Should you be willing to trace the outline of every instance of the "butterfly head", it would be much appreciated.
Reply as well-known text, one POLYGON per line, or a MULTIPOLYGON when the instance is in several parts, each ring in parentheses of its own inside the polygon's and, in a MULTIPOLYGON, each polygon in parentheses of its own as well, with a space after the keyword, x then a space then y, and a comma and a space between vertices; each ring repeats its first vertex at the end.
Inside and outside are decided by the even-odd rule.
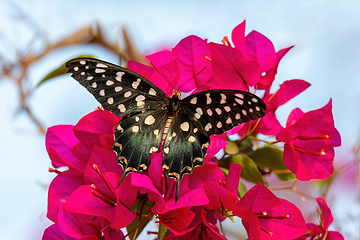
POLYGON ((179 91, 175 90, 172 94, 168 107, 168 110, 170 114, 172 114, 178 111, 180 107, 181 98, 180 100, 181 95, 179 91))

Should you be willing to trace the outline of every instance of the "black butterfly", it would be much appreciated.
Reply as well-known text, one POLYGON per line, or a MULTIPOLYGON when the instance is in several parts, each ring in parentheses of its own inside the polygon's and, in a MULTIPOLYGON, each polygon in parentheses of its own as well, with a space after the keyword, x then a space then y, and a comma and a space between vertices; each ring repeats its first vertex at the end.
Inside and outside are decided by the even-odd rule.
POLYGON ((105 109, 122 118, 116 127, 113 150, 117 155, 117 162, 122 165, 124 170, 121 180, 130 172, 146 171, 150 163, 150 156, 152 152, 163 151, 163 168, 167 176, 177 179, 177 192, 175 198, 177 202, 180 182, 184 174, 193 172, 194 167, 202 165, 210 142, 209 136, 223 133, 242 123, 263 117, 266 106, 260 98, 248 92, 232 90, 211 90, 195 93, 181 100, 179 91, 174 91, 170 98, 154 84, 142 76, 127 69, 100 60, 87 58, 77 58, 67 62, 66 65, 73 77, 93 95, 105 109))

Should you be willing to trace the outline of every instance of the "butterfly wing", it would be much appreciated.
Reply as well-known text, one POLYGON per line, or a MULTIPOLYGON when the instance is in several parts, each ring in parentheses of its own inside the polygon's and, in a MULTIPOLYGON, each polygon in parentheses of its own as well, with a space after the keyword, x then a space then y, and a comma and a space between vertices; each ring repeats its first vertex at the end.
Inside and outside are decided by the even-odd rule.
POLYGON ((166 94, 155 85, 145 78, 140 75, 129 70, 113 64, 96 59, 86 58, 77 58, 67 62, 66 65, 73 77, 93 95, 105 109, 123 118, 118 124, 115 129, 113 149, 117 154, 117 162, 122 165, 124 169, 122 179, 130 172, 145 171, 149 165, 151 152, 157 152, 160 148, 162 131, 166 121, 167 114, 167 107, 169 100, 166 94))
POLYGON ((133 113, 149 109, 154 109, 163 108, 168 103, 169 99, 164 92, 148 80, 140 75, 127 69, 101 60, 88 58, 78 58, 70 60, 66 64, 66 66, 72 74, 72 77, 78 81, 82 85, 93 95, 104 108, 118 116, 123 117, 133 113))
POLYGON ((242 123, 263 117, 266 106, 264 102, 260 98, 253 94, 248 92, 232 90, 210 90, 197 93, 184 98, 182 107, 185 114, 187 116, 192 120, 197 128, 206 136, 217 135, 225 132, 242 123))
POLYGON ((113 144, 113 149, 117 154, 117 162, 122 165, 124 170, 122 178, 124 178, 127 174, 131 172, 146 171, 150 164, 151 153, 159 151, 161 146, 161 139, 167 117, 165 110, 160 109, 154 110, 152 109, 147 111, 134 114, 124 118, 119 122, 116 128, 114 146, 113 144))

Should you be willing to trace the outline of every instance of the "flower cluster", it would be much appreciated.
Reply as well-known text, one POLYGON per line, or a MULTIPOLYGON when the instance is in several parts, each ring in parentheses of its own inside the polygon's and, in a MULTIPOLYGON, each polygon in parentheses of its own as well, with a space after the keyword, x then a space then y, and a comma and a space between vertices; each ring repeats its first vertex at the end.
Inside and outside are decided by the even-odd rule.
POLYGON ((285 127, 280 124, 275 113, 278 108, 308 88, 310 84, 302 80, 297 79, 285 81, 275 93, 270 93, 270 89, 275 78, 279 62, 291 47, 276 52, 272 42, 259 32, 253 31, 245 36, 245 21, 232 30, 231 41, 225 36, 221 44, 213 43, 195 36, 190 36, 183 39, 170 51, 163 51, 147 56, 153 67, 130 61, 127 68, 140 74, 150 80, 170 96, 174 88, 184 92, 196 92, 212 89, 233 89, 247 91, 254 90, 262 94, 262 98, 267 106, 265 118, 240 125, 224 134, 212 137, 203 166, 195 168, 193 174, 184 176, 180 186, 178 202, 174 200, 176 185, 173 179, 167 179, 161 168, 162 154, 153 153, 148 171, 144 173, 131 173, 119 184, 123 169, 116 161, 116 155, 112 150, 114 128, 121 119, 106 110, 98 109, 82 118, 75 126, 69 125, 54 126, 48 129, 46 137, 46 147, 54 168, 49 169, 57 174, 49 188, 47 217, 55 223, 44 231, 43 239, 83 239, 83 240, 136 238, 149 221, 155 218, 159 224, 158 239, 226 239, 219 231, 217 224, 227 218, 240 218, 250 240, 257 239, 294 239, 303 236, 308 230, 300 210, 287 200, 276 197, 267 187, 263 175, 285 169, 292 176, 300 180, 323 179, 328 178, 333 172, 334 147, 340 146, 340 136, 334 126, 331 101, 322 108, 305 113, 298 109, 294 109, 289 116, 285 127), (213 156, 227 145, 226 136, 236 134, 241 138, 236 143, 237 151, 218 160, 213 156), (273 137, 274 141, 264 145, 258 144, 257 134, 273 137), (274 145, 281 154, 281 164, 277 158, 261 160, 274 153, 274 145), (246 191, 240 177, 255 184, 246 191), (68 170, 62 171, 63 166, 68 170))

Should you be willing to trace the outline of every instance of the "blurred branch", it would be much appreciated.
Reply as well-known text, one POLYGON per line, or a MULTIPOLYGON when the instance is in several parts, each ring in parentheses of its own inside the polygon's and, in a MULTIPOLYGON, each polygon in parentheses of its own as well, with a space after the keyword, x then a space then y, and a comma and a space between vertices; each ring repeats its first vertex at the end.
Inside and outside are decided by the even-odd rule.
MULTIPOLYGON (((122 46, 116 42, 109 41, 105 35, 103 28, 97 23, 92 26, 86 26, 80 29, 60 40, 56 42, 49 42, 45 33, 34 24, 30 24, 32 28, 36 28, 33 39, 30 42, 25 50, 21 50, 15 47, 15 60, 6 59, 0 52, 0 80, 3 78, 10 80, 15 84, 19 92, 19 107, 16 113, 25 112, 33 123, 37 126, 39 132, 45 135, 46 128, 37 116, 34 115, 29 104, 29 99, 37 88, 34 86, 30 86, 29 82, 28 73, 33 64, 42 59, 54 50, 58 50, 65 47, 76 45, 96 44, 118 55, 121 62, 124 61, 133 60, 144 63, 145 59, 139 52, 132 42, 127 30, 123 26, 122 31, 123 42, 122 46), (45 44, 40 51, 35 51, 33 46, 38 42, 42 42, 45 44)), ((19 19, 25 21, 29 21, 29 17, 22 13, 21 12, 19 19)))

